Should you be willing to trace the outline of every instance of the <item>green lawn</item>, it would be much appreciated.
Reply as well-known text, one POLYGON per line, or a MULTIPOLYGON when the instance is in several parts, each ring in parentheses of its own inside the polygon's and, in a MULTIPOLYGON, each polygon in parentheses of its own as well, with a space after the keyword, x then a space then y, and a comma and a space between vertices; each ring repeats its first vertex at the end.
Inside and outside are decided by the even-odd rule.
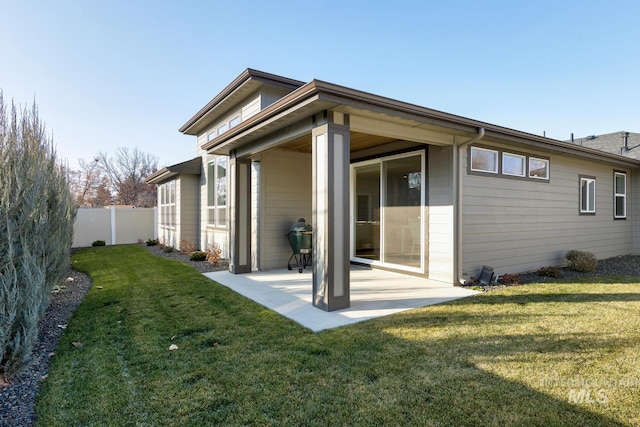
POLYGON ((640 425, 640 283, 618 277, 615 283, 544 284, 515 287, 314 334, 289 320, 209 280, 186 265, 154 256, 138 245, 85 249, 74 255, 74 267, 91 275, 95 285, 74 315, 60 343, 49 374, 38 396, 37 411, 39 426, 104 425, 324 425, 497 425, 549 426, 554 425, 640 425), (173 343, 180 349, 168 351, 173 343))

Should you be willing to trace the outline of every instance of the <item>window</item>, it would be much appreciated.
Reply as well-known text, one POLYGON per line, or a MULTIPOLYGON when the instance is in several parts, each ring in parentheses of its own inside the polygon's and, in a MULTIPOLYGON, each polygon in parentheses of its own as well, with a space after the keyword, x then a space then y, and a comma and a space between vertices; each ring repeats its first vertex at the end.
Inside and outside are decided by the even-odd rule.
POLYGON ((159 186, 159 192, 160 226, 166 228, 173 228, 176 224, 176 181, 173 180, 159 186))
POLYGON ((549 178, 549 160, 531 157, 529 159, 529 175, 528 173, 529 178, 541 179, 548 180, 549 178))
POLYGON ((236 116, 232 117, 229 121, 224 123, 219 126, 214 130, 207 134, 207 141, 210 141, 230 129, 238 125, 241 121, 241 115, 237 114, 236 116))
POLYGON ((229 128, 232 128, 238 125, 241 121, 240 115, 238 115, 234 117, 229 121, 229 128))
POLYGON ((468 164, 468 173, 474 175, 497 175, 506 178, 531 181, 536 180, 549 182, 550 178, 549 168, 550 162, 549 158, 538 156, 534 157, 530 156, 525 153, 518 153, 476 146, 471 146, 468 153, 470 160, 468 164))
POLYGON ((228 130, 228 125, 229 124, 225 123, 224 124, 218 127, 216 133, 217 131, 217 135, 220 135, 228 130))
POLYGON ((502 156, 502 173, 505 175, 524 177, 525 175, 525 156, 509 153, 504 152, 502 156))
POLYGON ((621 219, 626 217, 626 173, 620 172, 614 172, 614 218, 621 219))
POLYGON ((207 182, 208 192, 207 202, 208 206, 208 224, 217 227, 227 227, 227 179, 226 175, 227 167, 227 157, 222 156, 217 158, 208 164, 207 182))
POLYGON ((498 152, 493 150, 486 149, 477 147, 471 147, 471 170, 474 171, 493 173, 498 174, 498 152))
POLYGON ((580 213, 587 214, 595 214, 596 211, 595 208, 596 179, 593 177, 588 177, 580 176, 580 213))

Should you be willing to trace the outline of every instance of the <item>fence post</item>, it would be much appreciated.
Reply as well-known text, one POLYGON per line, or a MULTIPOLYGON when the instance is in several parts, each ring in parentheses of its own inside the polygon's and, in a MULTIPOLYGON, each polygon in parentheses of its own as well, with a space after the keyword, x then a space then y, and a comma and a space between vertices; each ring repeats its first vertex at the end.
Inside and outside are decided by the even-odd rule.
POLYGON ((111 215, 111 244, 114 245, 116 244, 116 220, 115 216, 116 212, 116 208, 112 207, 111 209, 110 207, 111 215))
POLYGON ((157 206, 154 206, 153 211, 153 237, 154 235, 153 239, 156 240, 158 239, 158 223, 157 206))

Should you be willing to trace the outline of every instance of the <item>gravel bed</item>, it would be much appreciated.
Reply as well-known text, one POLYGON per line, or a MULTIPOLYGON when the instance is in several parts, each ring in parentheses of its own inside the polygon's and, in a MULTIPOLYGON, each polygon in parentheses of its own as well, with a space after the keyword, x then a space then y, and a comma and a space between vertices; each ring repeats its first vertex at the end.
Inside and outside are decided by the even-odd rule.
POLYGON ((35 424, 35 416, 34 407, 36 395, 40 383, 47 375, 51 359, 55 354, 55 349, 73 312, 84 298, 91 286, 91 280, 87 275, 70 269, 66 280, 51 294, 51 300, 44 317, 39 324, 39 336, 33 352, 33 363, 27 371, 12 381, 10 385, 0 388, 0 426, 31 426, 35 424))
MULTIPOLYGON (((34 363, 27 371, 18 377, 13 379, 10 385, 0 388, 0 426, 35 426, 35 399, 41 381, 46 378, 51 359, 55 356, 55 350, 67 324, 73 312, 82 301, 90 289, 92 282, 88 275, 74 270, 70 268, 66 279, 58 289, 52 293, 50 304, 43 319, 39 322, 39 332, 38 341, 35 346, 33 356, 34 363)), ((148 250, 155 255, 180 261, 203 273, 229 269, 227 260, 222 260, 215 266, 206 261, 198 262, 190 261, 189 256, 177 251, 166 253, 157 246, 148 246, 148 250)))
POLYGON ((145 246, 149 251, 155 255, 180 261, 192 267, 201 273, 205 273, 217 271, 228 270, 228 260, 222 258, 215 266, 206 261, 190 261, 190 256, 184 253, 175 250, 171 252, 164 252, 160 246, 156 245, 154 246, 145 246))
MULTIPOLYGON (((559 268, 562 274, 562 278, 556 278, 539 276, 536 271, 517 274, 519 275, 521 285, 531 283, 552 283, 567 279, 589 277, 596 278, 600 276, 640 276, 640 256, 632 255, 625 255, 602 260, 599 260, 596 271, 592 272, 577 272, 564 267, 559 268)), ((498 283, 493 283, 489 285, 479 286, 485 291, 489 291, 508 287, 498 283)))

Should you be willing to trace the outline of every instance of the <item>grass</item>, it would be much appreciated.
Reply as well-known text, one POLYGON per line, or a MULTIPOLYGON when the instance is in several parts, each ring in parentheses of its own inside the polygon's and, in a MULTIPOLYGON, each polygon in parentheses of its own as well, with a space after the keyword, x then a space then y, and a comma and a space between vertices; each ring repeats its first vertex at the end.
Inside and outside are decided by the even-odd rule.
POLYGON ((74 255, 74 267, 91 274, 95 285, 74 315, 54 357, 50 372, 37 398, 38 424, 49 426, 96 425, 418 425, 422 426, 469 425, 640 425, 640 286, 622 277, 613 283, 567 283, 519 286, 314 334, 276 313, 238 295, 180 263, 156 257, 137 245, 86 249, 74 255), (179 347, 175 352, 168 349, 173 343, 179 347))

